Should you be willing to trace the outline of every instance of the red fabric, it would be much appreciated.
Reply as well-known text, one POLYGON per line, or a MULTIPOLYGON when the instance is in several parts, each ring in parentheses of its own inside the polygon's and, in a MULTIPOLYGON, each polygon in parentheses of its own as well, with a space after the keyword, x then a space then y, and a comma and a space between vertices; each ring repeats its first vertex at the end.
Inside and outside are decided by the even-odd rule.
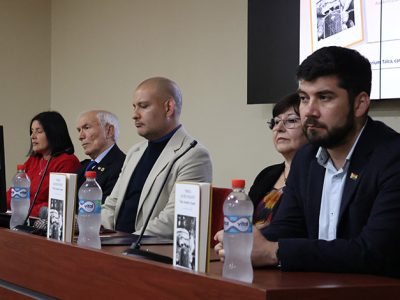
POLYGON ((214 247, 216 245, 216 241, 214 241, 214 237, 216 233, 224 227, 224 223, 223 204, 226 198, 230 193, 233 190, 229 188, 221 188, 213 187, 212 190, 212 211, 211 230, 211 234, 210 247, 214 247))
MULTIPOLYGON (((42 206, 48 206, 49 182, 49 172, 75 173, 80 167, 80 163, 78 159, 75 155, 65 154, 65 153, 55 157, 54 157, 50 163, 39 192, 34 206, 32 210, 31 215, 37 217, 42 206)), ((39 157, 30 156, 24 164, 26 173, 27 173, 31 181, 30 194, 31 204, 38 187, 42 173, 40 173, 44 171, 47 161, 39 157)), ((9 210, 10 208, 11 192, 8 188, 7 195, 7 206, 9 210)))

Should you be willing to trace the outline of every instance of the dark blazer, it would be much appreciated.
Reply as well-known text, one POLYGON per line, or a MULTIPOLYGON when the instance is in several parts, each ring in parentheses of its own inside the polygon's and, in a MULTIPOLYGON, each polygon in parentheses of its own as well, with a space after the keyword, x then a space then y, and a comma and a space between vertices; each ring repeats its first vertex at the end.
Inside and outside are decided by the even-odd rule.
POLYGON ((261 231, 268 240, 279 241, 278 257, 284 270, 299 271, 348 272, 369 273, 400 277, 400 135, 384 124, 369 118, 366 126, 358 141, 351 158, 342 198, 337 228, 337 238, 332 241, 318 240, 320 205, 325 172, 325 168, 319 165, 315 157, 319 148, 308 144, 298 151, 293 161, 280 207, 270 225, 261 231))
MULTIPOLYGON (((116 144, 115 144, 103 159, 99 163, 94 170, 97 174, 96 179, 102 189, 103 193, 102 203, 104 203, 105 199, 111 192, 117 180, 126 156, 119 148, 116 144)), ((81 167, 78 173, 78 188, 84 183, 85 179, 85 171, 87 166, 91 160, 87 159, 82 161, 81 162, 81 167)))

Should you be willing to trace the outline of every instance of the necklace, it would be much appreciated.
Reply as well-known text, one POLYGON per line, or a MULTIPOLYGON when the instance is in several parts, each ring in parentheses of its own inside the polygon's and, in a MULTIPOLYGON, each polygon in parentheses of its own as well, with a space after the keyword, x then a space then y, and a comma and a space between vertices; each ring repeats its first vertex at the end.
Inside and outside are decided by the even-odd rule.
POLYGON ((286 186, 287 176, 288 174, 289 176, 290 168, 290 164, 289 164, 285 162, 284 170, 283 171, 284 183, 286 186))
POLYGON ((39 162, 39 176, 41 176, 43 172, 47 162, 44 158, 41 158, 39 162))

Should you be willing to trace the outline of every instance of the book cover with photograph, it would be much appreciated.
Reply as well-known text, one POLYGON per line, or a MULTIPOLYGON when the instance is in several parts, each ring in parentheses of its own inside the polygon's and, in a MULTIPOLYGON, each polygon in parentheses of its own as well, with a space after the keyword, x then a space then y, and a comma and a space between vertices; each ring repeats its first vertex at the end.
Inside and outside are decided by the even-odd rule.
POLYGON ((77 175, 68 173, 55 173, 50 173, 49 188, 48 217, 47 238, 63 241, 70 242, 73 240, 74 231, 75 215, 76 189, 77 175))
POLYGON ((211 225, 210 214, 211 204, 211 187, 210 183, 180 182, 175 184, 175 209, 174 230, 173 253, 173 264, 176 266, 196 271, 207 272, 208 268, 209 254, 209 244, 211 225))

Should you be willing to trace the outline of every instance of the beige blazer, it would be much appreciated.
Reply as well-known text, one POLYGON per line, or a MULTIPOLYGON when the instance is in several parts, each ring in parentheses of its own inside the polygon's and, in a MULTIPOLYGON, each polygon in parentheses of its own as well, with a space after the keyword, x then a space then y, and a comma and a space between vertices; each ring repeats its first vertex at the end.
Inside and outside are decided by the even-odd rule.
MULTIPOLYGON (((174 184, 178 181, 212 182, 212 165, 210 156, 206 148, 198 143, 195 147, 191 149, 175 163, 170 173, 147 227, 145 234, 150 235, 172 238, 173 234, 175 199, 175 193, 174 184)), ((149 174, 142 191, 140 198, 135 224, 135 234, 139 234, 149 213, 165 177, 173 158, 184 152, 193 140, 186 132, 182 126, 171 138, 160 155, 149 174)), ((146 148, 148 141, 135 144, 128 152, 119 177, 111 193, 106 199, 102 207, 102 224, 105 228, 114 229, 121 205, 130 179, 135 168, 146 148)))

